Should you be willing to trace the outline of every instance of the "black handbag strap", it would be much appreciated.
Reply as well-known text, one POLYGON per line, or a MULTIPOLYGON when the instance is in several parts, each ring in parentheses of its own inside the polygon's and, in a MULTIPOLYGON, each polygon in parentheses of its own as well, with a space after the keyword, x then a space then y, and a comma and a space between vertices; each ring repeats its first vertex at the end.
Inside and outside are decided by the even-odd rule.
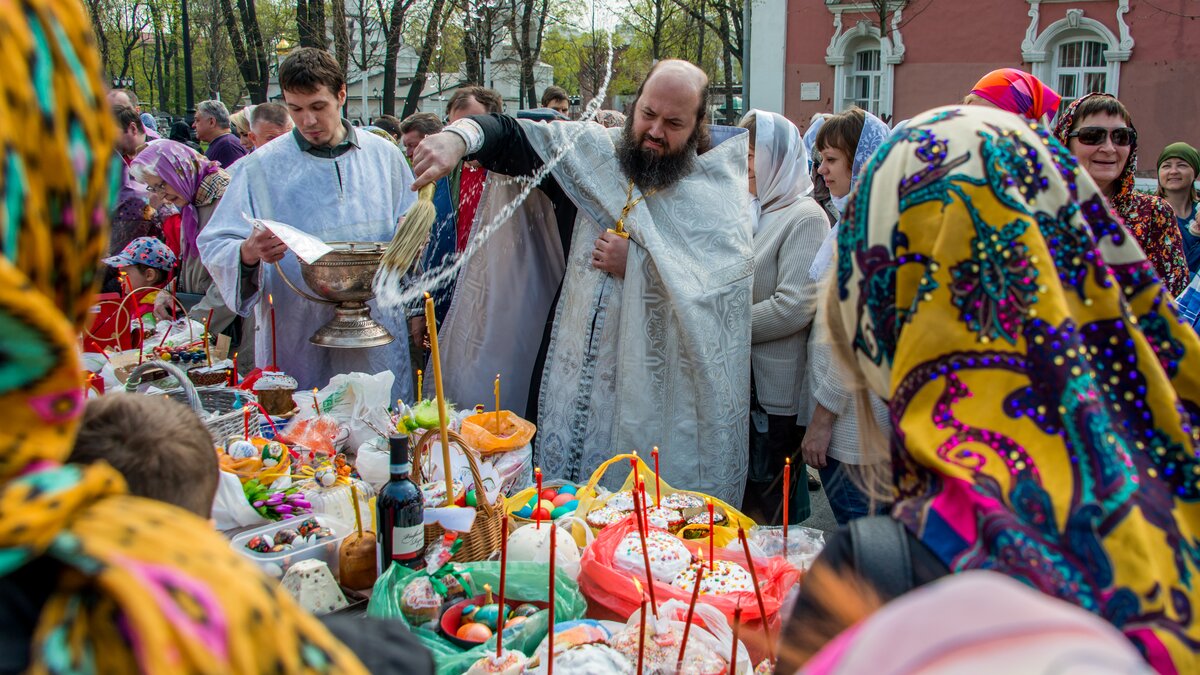
POLYGON ((877 589, 888 600, 901 596, 915 586, 908 535, 904 525, 885 515, 862 517, 850 522, 849 526, 854 566, 857 572, 877 589))

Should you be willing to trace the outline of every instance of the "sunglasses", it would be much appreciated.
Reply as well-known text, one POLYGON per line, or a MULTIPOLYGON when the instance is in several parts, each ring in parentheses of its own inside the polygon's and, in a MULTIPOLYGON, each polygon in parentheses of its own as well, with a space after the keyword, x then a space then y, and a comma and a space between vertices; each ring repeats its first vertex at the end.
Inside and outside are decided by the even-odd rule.
POLYGON ((1099 146, 1104 144, 1106 139, 1111 138, 1113 145, 1121 147, 1131 146, 1136 140, 1136 129, 1125 127, 1111 129, 1093 126, 1081 128, 1068 134, 1068 138, 1077 138, 1081 144, 1089 146, 1099 146))

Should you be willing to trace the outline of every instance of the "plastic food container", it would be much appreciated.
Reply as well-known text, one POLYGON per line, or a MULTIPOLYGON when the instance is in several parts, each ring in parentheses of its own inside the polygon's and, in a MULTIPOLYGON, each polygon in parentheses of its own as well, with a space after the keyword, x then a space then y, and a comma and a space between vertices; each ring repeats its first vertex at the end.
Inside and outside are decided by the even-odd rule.
POLYGON ((232 538, 231 545, 242 555, 256 564, 272 578, 281 579, 289 567, 298 562, 311 559, 320 559, 327 563, 335 578, 339 578, 338 562, 341 543, 351 531, 351 526, 335 518, 322 514, 315 514, 302 516, 265 525, 240 533, 232 538), (315 519, 321 526, 330 528, 335 535, 309 546, 276 553, 262 553, 251 550, 245 546, 253 537, 260 535, 269 535, 273 537, 278 531, 289 528, 294 529, 310 518, 315 519))

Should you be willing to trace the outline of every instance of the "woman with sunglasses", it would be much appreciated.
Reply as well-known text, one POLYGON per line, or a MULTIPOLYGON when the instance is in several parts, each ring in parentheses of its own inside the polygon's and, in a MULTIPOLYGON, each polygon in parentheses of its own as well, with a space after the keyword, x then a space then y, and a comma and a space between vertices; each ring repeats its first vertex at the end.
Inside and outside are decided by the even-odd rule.
POLYGON ((1118 99, 1106 93, 1091 93, 1071 103, 1057 121, 1054 135, 1075 157, 1079 165, 1096 183, 1113 209, 1123 218, 1126 227, 1141 247, 1171 294, 1177 297, 1186 288, 1190 278, 1181 237, 1171 207, 1160 197, 1138 192, 1134 189, 1134 173, 1136 166, 1137 134, 1128 111, 1118 99))

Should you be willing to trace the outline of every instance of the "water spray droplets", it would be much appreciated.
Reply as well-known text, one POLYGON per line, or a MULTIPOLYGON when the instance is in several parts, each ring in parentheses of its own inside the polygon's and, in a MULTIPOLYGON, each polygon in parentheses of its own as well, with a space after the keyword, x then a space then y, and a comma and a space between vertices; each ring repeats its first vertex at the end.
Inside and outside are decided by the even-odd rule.
POLYGON ((532 178, 522 179, 524 187, 515 199, 504 207, 488 224, 473 235, 466 249, 457 255, 452 262, 414 278, 410 278, 408 272, 381 268, 374 281, 376 301, 380 308, 388 309, 413 306, 422 300, 425 292, 432 292, 453 281, 464 264, 484 245, 494 232, 507 222, 528 197, 534 188, 542 182, 574 146, 578 136, 586 130, 584 123, 592 122, 599 111, 611 81, 614 53, 611 29, 606 32, 607 54, 604 79, 597 93, 588 103, 576 125, 568 133, 568 140, 557 148, 552 156, 543 158, 545 164, 532 178))

